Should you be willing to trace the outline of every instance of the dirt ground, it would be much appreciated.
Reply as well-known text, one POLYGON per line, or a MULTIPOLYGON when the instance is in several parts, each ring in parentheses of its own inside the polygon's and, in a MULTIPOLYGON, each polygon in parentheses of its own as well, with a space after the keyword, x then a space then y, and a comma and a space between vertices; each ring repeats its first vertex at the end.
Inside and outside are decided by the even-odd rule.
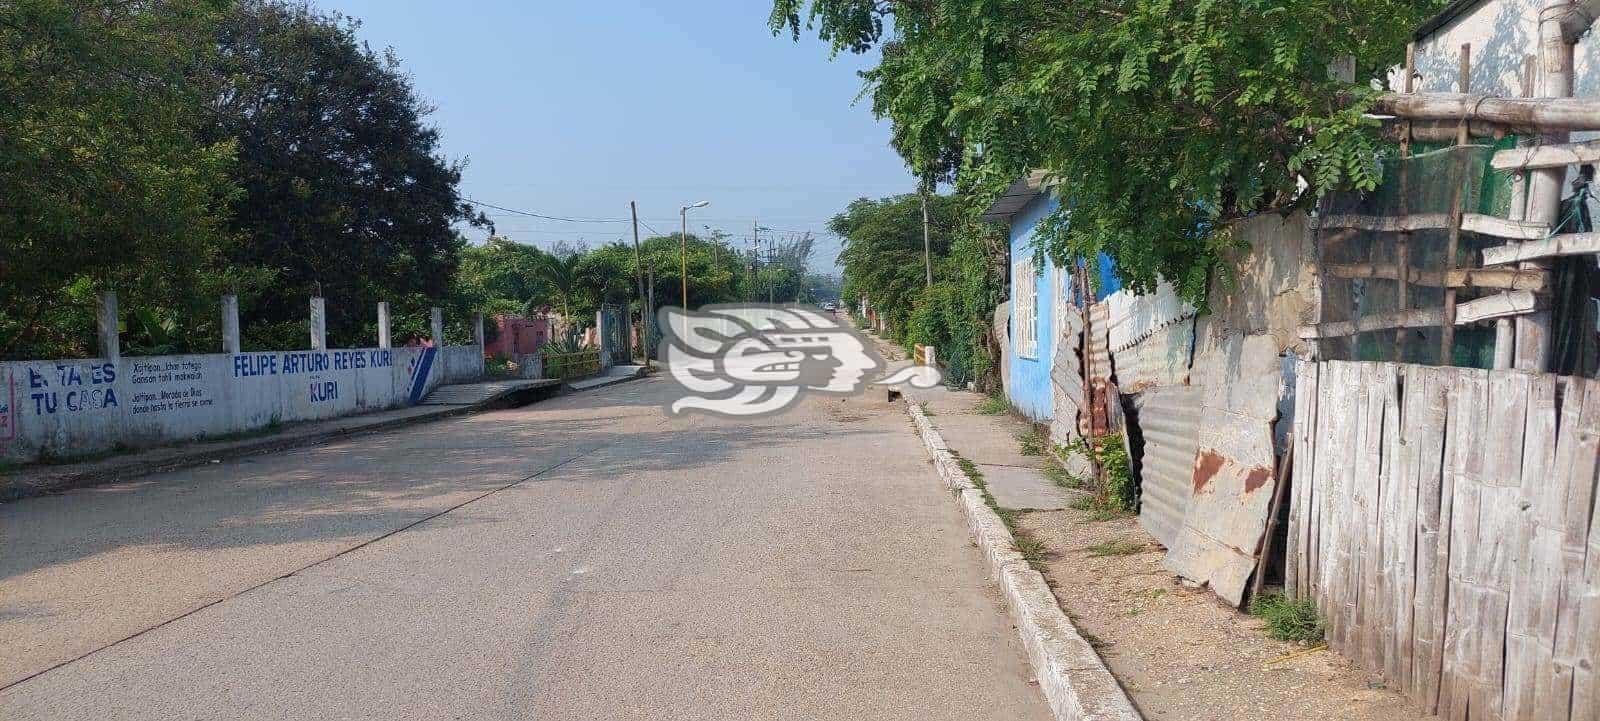
POLYGON ((1422 713, 1403 696, 1326 649, 1282 659, 1305 648, 1271 639, 1259 620, 1224 606, 1206 589, 1188 589, 1160 565, 1164 551, 1131 517, 1091 523, 1077 510, 1029 512, 1022 517, 1019 529, 1041 541, 1051 552, 1045 572, 1063 608, 1100 653, 1144 716, 1151 721, 1317 719, 1402 721, 1436 718, 1422 713), (1145 550, 1130 555, 1094 557, 1088 547, 1120 539, 1144 543, 1145 550))

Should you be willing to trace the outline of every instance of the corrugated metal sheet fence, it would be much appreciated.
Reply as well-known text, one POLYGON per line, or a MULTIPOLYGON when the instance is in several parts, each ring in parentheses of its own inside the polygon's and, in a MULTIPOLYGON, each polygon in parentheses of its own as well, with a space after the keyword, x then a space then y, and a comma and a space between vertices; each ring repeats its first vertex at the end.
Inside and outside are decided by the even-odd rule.
POLYGON ((1198 448, 1198 425, 1203 389, 1195 386, 1175 386, 1150 390, 1138 395, 1134 401, 1138 426, 1143 438, 1140 520, 1142 526, 1165 546, 1173 546, 1181 528, 1190 497, 1194 462, 1198 448))
POLYGON ((1591 721, 1600 717, 1600 519, 1594 511, 1600 443, 1600 382, 1540 374, 1376 363, 1302 363, 1298 375, 1294 477, 1286 577, 1291 595, 1314 599, 1327 619, 1329 646, 1408 691, 1425 710, 1452 719, 1546 719, 1591 721))

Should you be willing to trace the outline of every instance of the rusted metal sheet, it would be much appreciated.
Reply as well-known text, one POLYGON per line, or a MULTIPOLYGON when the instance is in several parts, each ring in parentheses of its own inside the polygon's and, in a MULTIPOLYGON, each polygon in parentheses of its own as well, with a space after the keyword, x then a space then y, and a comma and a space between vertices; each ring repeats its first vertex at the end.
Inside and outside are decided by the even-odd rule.
POLYGON ((1272 336, 1228 334, 1214 340, 1196 359, 1194 374, 1199 385, 1205 388, 1198 423, 1198 448, 1191 473, 1190 498, 1181 529, 1171 546, 1163 565, 1182 576, 1209 585, 1219 598, 1237 607, 1241 602, 1247 582, 1257 563, 1257 553, 1275 483, 1274 425, 1282 383, 1281 362, 1272 336))
POLYGON ((1087 333, 1089 354, 1089 372, 1091 391, 1088 433, 1094 436, 1104 435, 1109 429, 1105 401, 1113 372, 1113 366, 1107 336, 1109 313, 1108 307, 1102 302, 1089 306, 1089 327, 1087 333))
POLYGON ((1183 523, 1189 500, 1194 463, 1198 448, 1198 427, 1203 389, 1190 386, 1174 386, 1145 391, 1134 400, 1138 426, 1143 438, 1143 451, 1140 458, 1141 486, 1140 524, 1157 540, 1170 547, 1177 537, 1183 523))

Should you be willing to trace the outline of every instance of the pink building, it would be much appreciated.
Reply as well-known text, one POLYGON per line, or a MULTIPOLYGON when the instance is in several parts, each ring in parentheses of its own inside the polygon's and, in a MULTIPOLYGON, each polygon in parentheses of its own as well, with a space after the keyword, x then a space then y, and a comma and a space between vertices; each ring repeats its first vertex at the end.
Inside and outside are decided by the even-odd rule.
POLYGON ((485 355, 492 357, 503 357, 514 358, 521 355, 534 354, 549 338, 549 323, 547 318, 541 317, 531 319, 513 315, 497 315, 492 319, 499 332, 495 340, 486 344, 485 355))

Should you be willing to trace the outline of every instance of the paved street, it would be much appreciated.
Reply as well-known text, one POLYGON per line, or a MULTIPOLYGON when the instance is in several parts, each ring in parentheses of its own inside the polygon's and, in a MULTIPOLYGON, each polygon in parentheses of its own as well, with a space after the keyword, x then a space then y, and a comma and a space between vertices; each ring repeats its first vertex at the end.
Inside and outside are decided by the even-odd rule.
POLYGON ((935 480, 902 409, 877 396, 814 400, 781 417, 738 422, 701 416, 669 421, 659 408, 670 384, 658 377, 532 405, 0 506, 0 719, 346 718, 733 719, 1042 719, 1048 716, 1012 628, 953 504, 935 480))

